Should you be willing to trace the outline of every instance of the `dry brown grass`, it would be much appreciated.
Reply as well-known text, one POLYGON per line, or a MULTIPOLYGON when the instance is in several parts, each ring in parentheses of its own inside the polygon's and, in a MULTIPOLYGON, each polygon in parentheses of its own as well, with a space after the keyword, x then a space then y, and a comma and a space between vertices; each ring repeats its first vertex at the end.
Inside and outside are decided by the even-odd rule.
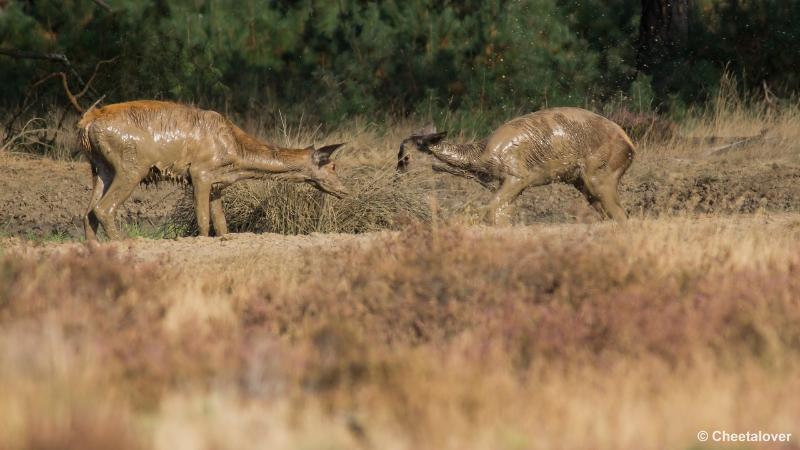
POLYGON ((63 160, 71 159, 75 149, 76 130, 73 124, 77 122, 78 118, 74 111, 65 109, 61 107, 54 107, 41 117, 33 117, 26 120, 17 120, 18 124, 16 128, 9 130, 5 125, 11 121, 12 115, 9 111, 0 112, 5 117, 0 121, 3 125, 0 129, 0 154, 6 152, 10 153, 42 155, 52 159, 63 160))
MULTIPOLYGON (((413 220, 429 221, 431 214, 430 206, 426 201, 428 192, 421 181, 425 176, 407 177, 399 181, 394 172, 394 166, 385 165, 381 167, 352 166, 339 171, 340 177, 346 180, 350 195, 340 200, 325 194, 307 185, 291 184, 279 181, 242 182, 228 188, 225 195, 224 208, 230 230, 234 232, 269 232, 285 234, 308 234, 314 232, 360 233, 385 229, 396 229, 398 225, 413 220)), ((188 191, 176 206, 176 212, 173 217, 178 226, 193 234, 197 233, 193 198, 188 191)))
MULTIPOLYGON (((15 243, 0 264, 0 421, 0 441, 8 448, 103 448, 107 446, 137 448, 510 448, 692 448, 699 430, 798 432, 800 405, 793 394, 800 386, 800 281, 800 219, 794 215, 731 218, 634 220, 627 228, 610 223, 504 228, 412 225, 395 234, 367 235, 332 249, 321 236, 298 255, 294 244, 256 259, 209 259, 206 279, 146 251, 154 242, 140 241, 95 249, 54 247, 38 249, 15 243)), ((219 247, 219 240, 187 240, 183 247, 219 247)))
POLYGON ((798 153, 797 144, 800 133, 796 125, 800 119, 800 109, 795 99, 780 99, 770 98, 770 101, 764 101, 759 90, 749 97, 743 96, 739 91, 736 79, 728 73, 722 78, 720 89, 716 97, 703 108, 691 111, 687 118, 678 125, 677 133, 667 140, 653 139, 645 139, 642 145, 644 151, 674 157, 697 159, 716 158, 725 158, 737 163, 754 158, 768 158, 797 157, 798 153), (754 140, 749 144, 728 151, 724 150, 716 152, 712 151, 730 141, 725 138, 756 136, 765 131, 763 139, 754 140), (720 142, 712 143, 698 143, 693 140, 710 137, 722 138, 720 142))

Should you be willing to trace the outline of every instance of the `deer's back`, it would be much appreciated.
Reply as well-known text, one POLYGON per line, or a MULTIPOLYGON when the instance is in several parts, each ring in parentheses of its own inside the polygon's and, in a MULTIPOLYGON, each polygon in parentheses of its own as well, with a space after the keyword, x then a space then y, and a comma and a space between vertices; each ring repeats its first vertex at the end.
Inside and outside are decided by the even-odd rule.
POLYGON ((626 152, 633 148, 631 141, 620 127, 604 117, 580 108, 553 108, 539 111, 513 119, 498 128, 488 139, 485 154, 488 164, 500 172, 521 173, 544 168, 556 176, 577 170, 590 158, 607 162, 615 159, 615 153, 626 152))
POLYGON ((178 161, 182 164, 217 157, 221 149, 230 146, 233 140, 231 125, 221 114, 174 103, 155 101, 133 101, 110 105, 88 111, 78 123, 79 130, 84 136, 86 150, 93 152, 130 152, 141 162, 149 164, 173 164, 178 161))

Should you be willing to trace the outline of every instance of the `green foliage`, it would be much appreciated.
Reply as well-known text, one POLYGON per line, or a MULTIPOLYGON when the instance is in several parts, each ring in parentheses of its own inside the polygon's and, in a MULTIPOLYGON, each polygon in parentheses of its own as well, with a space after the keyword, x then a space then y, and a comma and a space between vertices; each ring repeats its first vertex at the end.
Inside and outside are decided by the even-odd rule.
POLYGON ((759 87, 760 82, 765 82, 782 94, 795 91, 800 87, 800 75, 797 70, 800 59, 796 47, 800 34, 800 1, 769 0, 707 1, 701 2, 701 15, 698 19, 704 26, 694 26, 700 32, 694 35, 695 60, 706 64, 700 69, 707 73, 716 68, 717 79, 720 74, 720 69, 726 66, 751 87, 759 87))
POLYGON ((591 52, 598 56, 599 81, 594 87, 594 91, 604 99, 613 94, 626 91, 630 83, 635 76, 636 42, 638 35, 640 9, 631 5, 630 0, 558 0, 559 7, 566 18, 569 29, 586 42, 591 52))
MULTIPOLYGON (((363 0, 280 0, 265 2, 254 0, 108 0, 114 11, 107 11, 90 0, 9 0, 0 7, 0 47, 66 54, 85 79, 98 61, 118 56, 115 63, 101 67, 93 98, 105 93, 107 102, 144 98, 162 98, 193 102, 227 111, 300 112, 332 124, 352 115, 391 114, 426 114, 438 120, 471 111, 485 127, 520 111, 529 111, 548 105, 583 105, 649 89, 635 71, 639 9, 626 0, 427 0, 370 2, 363 0)), ((667 68, 669 83, 653 92, 653 105, 690 103, 711 96, 726 63, 752 87, 766 80, 779 94, 797 90, 800 80, 795 69, 800 58, 792 49, 800 21, 800 3, 771 0, 699 0, 694 15, 690 42, 681 64, 667 68)), ((64 68, 54 62, 11 59, 0 55, 0 99, 17 104, 33 81, 64 68)), ((65 98, 56 80, 37 88, 41 106, 65 98)), ((73 90, 81 87, 73 75, 73 90)))
POLYGON ((650 111, 653 109, 653 104, 656 98, 656 94, 652 87, 652 81, 650 77, 643 74, 639 74, 629 88, 629 97, 632 110, 642 113, 650 111))
MULTIPOLYGON (((582 104, 591 86, 598 82, 598 56, 572 31, 554 0, 441 2, 436 0, 368 2, 362 1, 325 2, 308 0, 264 3, 251 0, 233 3, 218 0, 114 1, 114 11, 109 13, 87 0, 13 1, 0 14, 0 45, 35 51, 65 52, 82 73, 89 73, 95 62, 119 55, 114 65, 104 67, 94 87, 111 101, 143 97, 179 99, 244 108, 291 109, 295 104, 326 120, 384 110, 400 113, 414 112, 430 102, 449 109, 472 108, 495 110, 534 109, 549 103, 582 104)), ((49 63, 5 59, 0 74, 3 98, 17 98, 27 84, 58 68, 49 63)), ((49 95, 59 95, 59 85, 51 83, 49 95)))

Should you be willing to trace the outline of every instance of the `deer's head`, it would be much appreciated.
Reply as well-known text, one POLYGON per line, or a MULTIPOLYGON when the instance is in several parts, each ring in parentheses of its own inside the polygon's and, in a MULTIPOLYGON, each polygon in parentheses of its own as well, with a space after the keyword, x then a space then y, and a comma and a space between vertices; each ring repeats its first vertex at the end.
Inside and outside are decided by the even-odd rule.
POLYGON ((429 125, 424 128, 413 133, 407 138, 402 141, 398 155, 397 172, 403 172, 407 171, 410 160, 410 153, 414 151, 419 151, 425 153, 432 153, 430 147, 435 145, 442 141, 448 132, 437 132, 433 125, 429 125))
POLYGON ((312 146, 308 148, 309 152, 310 163, 308 168, 304 174, 306 182, 320 190, 341 199, 349 193, 338 177, 336 170, 336 165, 330 158, 333 153, 345 144, 341 143, 327 146, 317 149, 312 146))

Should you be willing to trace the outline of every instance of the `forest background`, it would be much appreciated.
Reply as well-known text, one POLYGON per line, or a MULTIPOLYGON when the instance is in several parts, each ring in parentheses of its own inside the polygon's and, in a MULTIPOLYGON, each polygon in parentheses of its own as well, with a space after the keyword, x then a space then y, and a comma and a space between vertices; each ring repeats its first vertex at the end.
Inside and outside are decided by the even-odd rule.
POLYGON ((468 118, 476 132, 485 131, 508 117, 549 106, 575 105, 597 110, 622 107, 636 111, 656 111, 678 117, 716 97, 723 72, 733 74, 742 93, 765 92, 785 99, 798 90, 800 53, 794 48, 800 27, 800 3, 774 0, 485 0, 447 1, 427 0, 366 2, 361 0, 239 1, 203 0, 0 0, 0 106, 17 118, 40 115, 54 104, 69 106, 63 87, 54 73, 63 72, 72 93, 86 91, 80 101, 83 108, 102 97, 106 103, 142 98, 178 100, 233 114, 258 111, 266 122, 280 114, 301 115, 332 128, 353 117, 388 118, 421 116, 441 121, 442 117, 468 118))

